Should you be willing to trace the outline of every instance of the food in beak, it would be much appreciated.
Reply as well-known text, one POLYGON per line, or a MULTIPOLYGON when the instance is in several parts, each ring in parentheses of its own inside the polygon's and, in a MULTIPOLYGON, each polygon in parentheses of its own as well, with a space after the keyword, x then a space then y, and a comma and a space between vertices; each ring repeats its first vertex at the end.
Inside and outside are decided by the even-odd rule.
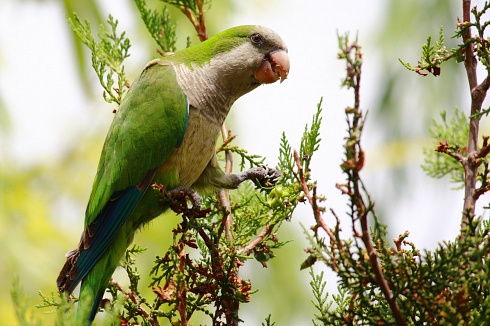
POLYGON ((281 84, 287 77, 289 72, 290 66, 289 58, 287 52, 283 50, 278 50, 268 54, 254 74, 255 78, 262 83, 273 83, 280 79, 281 84))

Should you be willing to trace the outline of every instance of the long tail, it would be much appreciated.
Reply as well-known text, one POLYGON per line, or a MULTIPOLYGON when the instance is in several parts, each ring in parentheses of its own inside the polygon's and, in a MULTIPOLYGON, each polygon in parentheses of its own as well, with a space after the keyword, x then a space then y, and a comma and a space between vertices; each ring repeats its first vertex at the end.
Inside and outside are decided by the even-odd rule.
MULTIPOLYGON (((127 247, 132 240, 132 231, 129 236, 124 226, 118 233, 113 242, 89 272, 86 274, 81 283, 78 306, 74 324, 78 326, 84 326, 91 325, 100 306, 101 301, 105 291, 109 284, 110 279, 124 254, 127 247)), ((78 284, 72 282, 72 276, 77 274, 77 267, 76 263, 79 253, 79 249, 70 252, 67 256, 67 260, 58 278, 58 287, 61 292, 66 292, 71 293, 78 284)))
POLYGON ((98 311, 105 291, 109 284, 109 281, 123 254, 126 247, 123 247, 122 253, 114 251, 108 251, 99 261, 83 280, 81 285, 77 312, 75 321, 77 325, 83 326, 90 325, 93 321, 98 311))
POLYGON ((91 325, 99 309, 102 298, 104 294, 105 289, 100 289, 94 293, 93 289, 89 286, 84 286, 84 282, 82 282, 82 285, 74 325, 79 326, 87 326, 91 325))
MULTIPOLYGON (((114 271, 118 265, 127 247, 132 241, 135 228, 133 224, 143 215, 148 215, 147 209, 149 202, 144 205, 140 205, 140 211, 136 212, 131 222, 130 217, 148 188, 156 172, 156 169, 149 171, 140 184, 114 193, 106 203, 95 218, 88 217, 90 224, 86 225, 79 244, 78 248, 67 255, 67 260, 60 273, 57 280, 58 289, 62 292, 72 293, 78 283, 82 282, 76 325, 90 325, 93 320, 98 309, 105 290, 114 271)), ((157 204, 153 196, 147 196, 151 203, 157 204)))

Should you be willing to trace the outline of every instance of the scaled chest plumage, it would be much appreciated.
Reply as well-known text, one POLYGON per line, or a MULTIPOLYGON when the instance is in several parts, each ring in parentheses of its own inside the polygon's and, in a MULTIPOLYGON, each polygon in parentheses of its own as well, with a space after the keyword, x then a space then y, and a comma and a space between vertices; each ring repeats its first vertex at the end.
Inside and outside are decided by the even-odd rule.
POLYGON ((178 186, 191 187, 198 179, 215 154, 217 139, 223 123, 234 100, 222 92, 218 87, 212 72, 205 68, 199 67, 190 67, 183 65, 173 64, 177 81, 186 95, 189 106, 189 115, 185 133, 181 142, 171 153, 159 169, 154 181, 165 181, 160 177, 174 174, 179 184, 168 185, 174 187, 178 186))

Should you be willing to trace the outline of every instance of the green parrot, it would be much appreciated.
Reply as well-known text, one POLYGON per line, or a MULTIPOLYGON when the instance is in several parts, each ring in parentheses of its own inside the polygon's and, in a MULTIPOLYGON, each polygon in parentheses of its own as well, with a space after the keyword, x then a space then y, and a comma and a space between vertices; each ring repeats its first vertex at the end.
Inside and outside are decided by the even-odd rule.
POLYGON ((74 325, 88 325, 92 323, 110 279, 134 236, 136 230, 162 213, 166 208, 159 205, 155 194, 150 185, 154 183, 161 184, 172 193, 183 191, 192 195, 195 207, 199 207, 199 197, 196 192, 203 192, 215 189, 235 189, 245 180, 270 180, 273 184, 281 176, 280 172, 265 166, 258 167, 236 174, 226 174, 220 169, 215 152, 216 142, 223 123, 232 105, 237 99, 260 85, 284 80, 288 74, 290 65, 286 46, 278 34, 265 27, 248 25, 231 28, 197 45, 171 55, 149 62, 137 80, 133 83, 115 115, 105 141, 97 171, 86 210, 84 228, 78 248, 69 252, 65 263, 57 279, 57 286, 61 292, 72 293, 77 285, 81 282, 78 308, 74 325))

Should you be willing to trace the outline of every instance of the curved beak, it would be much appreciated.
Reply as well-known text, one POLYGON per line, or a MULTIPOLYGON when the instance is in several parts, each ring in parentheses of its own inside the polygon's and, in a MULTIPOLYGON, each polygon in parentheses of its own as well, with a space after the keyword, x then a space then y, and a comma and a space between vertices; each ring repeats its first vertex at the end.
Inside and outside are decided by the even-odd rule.
POLYGON ((290 66, 289 58, 286 50, 278 50, 272 52, 268 54, 254 74, 255 78, 262 83, 273 83, 280 79, 281 84, 287 77, 289 72, 290 66))

